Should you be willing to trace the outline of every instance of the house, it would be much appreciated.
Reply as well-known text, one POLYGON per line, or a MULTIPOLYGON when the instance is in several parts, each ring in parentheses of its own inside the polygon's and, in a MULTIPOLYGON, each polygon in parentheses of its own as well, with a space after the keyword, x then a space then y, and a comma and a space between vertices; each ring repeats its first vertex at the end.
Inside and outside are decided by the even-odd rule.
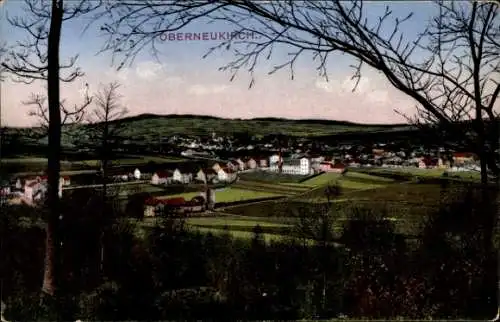
POLYGON ((63 176, 59 179, 61 180, 62 178, 62 185, 65 186, 70 186, 71 184, 71 180, 69 176, 63 176))
POLYGON ((186 184, 191 182, 193 178, 192 174, 190 173, 182 173, 178 168, 176 169, 175 169, 173 174, 172 179, 173 182, 182 183, 186 184))
POLYGON ((239 164, 235 161, 230 161, 226 164, 226 168, 228 168, 232 171, 238 171, 239 167, 239 164))
POLYGON ((182 174, 179 169, 175 169, 173 173, 172 178, 173 182, 179 183, 182 182, 182 174))
POLYGON ((221 168, 217 173, 217 181, 222 182, 230 182, 236 179, 236 175, 235 171, 227 167, 225 168, 221 168))
POLYGON ((360 160, 358 159, 352 159, 347 162, 350 167, 360 167, 361 165, 360 160))
POLYGON ((259 167, 263 168, 267 168, 268 166, 268 162, 267 158, 260 158, 258 162, 259 163, 259 167))
POLYGON ((5 186, 1 186, 0 189, 0 196, 9 196, 7 195, 11 194, 11 187, 6 185, 5 186))
POLYGON ((18 178, 16 181, 15 185, 15 189, 18 190, 22 190, 23 186, 22 187, 21 179, 18 178))
MULTIPOLYGON (((309 175, 312 171, 311 166, 311 162, 308 158, 304 157, 300 159, 295 159, 284 161, 282 161, 281 168, 281 172, 285 174, 300 175, 309 175)), ((269 170, 277 173, 280 169, 279 163, 275 163, 270 166, 269 170)))
POLYGON ((280 160, 280 156, 278 154, 274 154, 269 157, 269 165, 271 166, 277 164, 280 160))
POLYGON ((216 172, 218 172, 221 167, 219 164, 220 163, 215 163, 212 167, 212 169, 216 172))
POLYGON ((330 172, 341 173, 345 173, 347 169, 346 170, 346 166, 343 163, 337 162, 335 163, 334 163, 330 172))
POLYGON ((208 168, 209 169, 205 169, 204 172, 208 182, 212 182, 218 177, 217 172, 212 169, 208 168))
POLYGON ((311 162, 320 163, 324 161, 326 159, 322 156, 318 155, 311 155, 311 162))
POLYGON ((235 160, 238 166, 238 170, 240 171, 244 171, 246 168, 246 163, 241 159, 239 158, 235 160))
POLYGON ((427 165, 423 158, 419 160, 418 163, 418 168, 422 169, 426 169, 427 167, 427 165))
POLYGON ((248 168, 251 169, 256 169, 258 166, 257 161, 255 159, 251 158, 249 159, 248 159, 246 163, 248 168))
MULTIPOLYGON (((37 180, 38 181, 32 181, 27 183, 24 188, 24 198, 30 203, 32 203, 36 201, 42 201, 44 198, 46 194, 47 190, 47 186, 46 182, 42 182, 37 180)), ((62 187, 60 183, 59 191, 59 195, 61 198, 62 194, 62 187)))
POLYGON ((145 204, 144 217, 154 217, 163 213, 168 209, 173 209, 177 208, 186 204, 185 198, 180 197, 178 198, 163 199, 155 198, 151 198, 146 200, 145 204))
POLYGON ((194 180, 200 182, 205 183, 209 182, 207 180, 207 177, 203 169, 200 169, 196 174, 194 180))
POLYGON ((319 164, 319 170, 323 172, 331 172, 333 169, 333 162, 328 162, 324 161, 319 164))
POLYGON ((439 159, 427 157, 423 157, 419 162, 418 167, 421 168, 427 169, 436 168, 438 165, 438 161, 439 159))
POLYGON ((191 173, 183 173, 182 176, 182 180, 181 182, 185 184, 188 184, 192 182, 193 180, 193 174, 191 173))
POLYGON ((467 163, 471 163, 476 159, 476 155, 472 153, 462 152, 455 152, 457 153, 453 153, 453 161, 454 165, 462 165, 467 163))
POLYGON ((189 150, 186 150, 182 152, 181 153, 182 156, 186 156, 189 157, 194 155, 195 153, 195 151, 191 149, 187 149, 189 150))
POLYGON ((159 171, 159 172, 154 173, 151 179, 151 184, 155 185, 166 184, 168 183, 168 179, 169 177, 168 173, 163 171, 159 171))
POLYGON ((194 196, 191 200, 187 201, 182 197, 176 198, 162 199, 158 198, 151 198, 145 201, 144 210, 144 217, 152 217, 166 215, 168 211, 168 213, 182 214, 183 213, 205 211, 205 198, 202 196, 194 196))

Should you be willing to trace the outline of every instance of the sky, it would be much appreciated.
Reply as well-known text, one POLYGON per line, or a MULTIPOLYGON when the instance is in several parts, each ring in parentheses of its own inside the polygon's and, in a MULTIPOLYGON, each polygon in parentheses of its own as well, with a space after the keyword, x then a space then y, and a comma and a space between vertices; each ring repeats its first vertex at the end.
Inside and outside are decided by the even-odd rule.
MULTIPOLYGON (((62 59, 79 54, 77 64, 85 72, 85 76, 68 85, 62 85, 62 97, 69 102, 78 103, 81 99, 81 90, 87 82, 91 92, 97 91, 101 85, 113 81, 119 81, 123 104, 128 108, 130 115, 145 113, 168 114, 199 114, 233 118, 278 117, 298 119, 306 118, 344 120, 361 123, 400 123, 406 121, 394 109, 410 114, 414 112, 415 102, 393 88, 383 76, 366 68, 357 90, 353 92, 352 70, 349 66, 353 62, 348 58, 339 56, 329 63, 328 81, 319 76, 311 56, 303 56, 296 67, 294 80, 290 80, 290 73, 287 69, 268 76, 273 64, 260 64, 255 77, 255 85, 249 90, 250 75, 243 70, 231 83, 231 74, 217 69, 231 61, 232 53, 219 53, 203 58, 208 49, 221 40, 195 41, 165 41, 159 46, 160 54, 157 58, 144 51, 132 65, 117 71, 109 53, 97 54, 105 39, 98 35, 97 27, 90 28, 86 33, 82 32, 85 21, 68 21, 63 25, 62 46, 62 59)), ((30 108, 23 104, 29 97, 30 93, 43 93, 43 82, 32 85, 19 84, 8 81, 2 85, 2 126, 28 126, 36 124, 37 120, 27 115, 30 108)), ((408 32, 416 33, 430 15, 429 5, 424 2, 388 2, 395 14, 403 16, 414 10, 417 16, 406 26, 408 32)), ((27 36, 21 31, 15 30, 6 23, 5 15, 13 16, 22 13, 21 1, 9 0, 1 7, 0 28, 1 35, 7 42, 27 36)), ((235 29, 222 23, 207 25, 204 21, 188 26, 183 32, 230 32, 235 29)), ((280 48, 273 62, 282 62, 290 50, 286 48, 280 48)))

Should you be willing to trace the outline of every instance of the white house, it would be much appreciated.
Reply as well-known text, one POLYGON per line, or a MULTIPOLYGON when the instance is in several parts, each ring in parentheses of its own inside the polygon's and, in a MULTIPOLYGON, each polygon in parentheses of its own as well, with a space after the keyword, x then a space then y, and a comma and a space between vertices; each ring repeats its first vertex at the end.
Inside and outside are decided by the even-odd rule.
POLYGON ((141 176, 141 174, 140 170, 136 168, 134 171, 133 175, 136 180, 140 180, 141 176))
POLYGON ((257 162, 252 158, 250 158, 247 162, 247 167, 250 169, 256 169, 257 167, 257 162))
POLYGON ((304 157, 299 160, 300 162, 299 164, 300 166, 299 170, 300 174, 305 175, 307 175, 311 173, 311 163, 309 159, 305 157, 304 157))
POLYGON ((180 182, 178 183, 182 182, 182 174, 179 169, 175 169, 172 176, 172 180, 175 182, 180 182))
POLYGON ((243 171, 245 170, 246 166, 245 162, 242 161, 244 160, 238 159, 236 161, 238 165, 238 170, 243 171))
POLYGON ((207 177, 205 173, 201 168, 197 173, 195 177, 195 180, 203 183, 207 183, 207 177))
POLYGON ((192 182, 193 180, 193 175, 190 173, 186 173, 182 174, 182 183, 187 184, 192 182))
POLYGON ((217 180, 221 182, 225 182, 229 181, 228 179, 228 175, 229 169, 226 168, 226 172, 224 169, 220 168, 217 172, 217 180))
POLYGON ((183 183, 185 184, 190 183, 193 179, 192 173, 184 174, 178 169, 175 169, 173 174, 172 177, 172 181, 179 183, 183 183))
POLYGON ((269 164, 270 166, 274 164, 277 164, 279 162, 280 158, 281 157, 277 154, 275 154, 269 157, 269 164))
MULTIPOLYGON (((311 162, 308 158, 304 157, 300 159, 291 160, 284 162, 281 169, 283 174, 302 175, 308 175, 312 173, 312 169, 311 162)), ((271 163, 269 170, 275 172, 279 171, 279 163, 271 163)))
POLYGON ((229 182, 235 179, 236 175, 231 169, 225 168, 221 168, 217 173, 217 180, 220 182, 229 182))

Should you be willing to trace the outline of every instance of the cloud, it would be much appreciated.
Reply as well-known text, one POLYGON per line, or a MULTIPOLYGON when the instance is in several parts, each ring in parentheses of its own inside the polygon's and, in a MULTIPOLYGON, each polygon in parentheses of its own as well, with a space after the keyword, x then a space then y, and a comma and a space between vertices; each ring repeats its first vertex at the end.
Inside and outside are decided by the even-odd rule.
POLYGON ((330 93, 336 92, 337 90, 337 88, 335 86, 334 82, 330 81, 328 82, 325 80, 317 80, 315 84, 316 87, 330 93))
POLYGON ((142 62, 138 64, 135 70, 137 76, 142 79, 145 80, 152 80, 164 75, 166 67, 165 65, 151 61, 145 61, 147 62, 142 62))
POLYGON ((226 85, 206 85, 196 84, 188 88, 188 93, 195 95, 202 96, 200 95, 216 94, 224 92, 229 87, 226 85))
POLYGON ((369 102, 376 103, 386 103, 390 102, 390 97, 388 92, 383 90, 376 90, 369 92, 366 96, 366 97, 369 102))
POLYGON ((366 77, 361 77, 358 82, 358 79, 353 79, 352 76, 347 76, 344 80, 341 87, 343 92, 352 92, 354 88, 356 90, 353 92, 362 94, 369 90, 372 84, 370 78, 366 77))
POLYGON ((130 69, 126 68, 124 68, 118 71, 114 68, 110 68, 105 72, 105 76, 111 80, 117 80, 121 82, 126 82, 130 77, 130 69))

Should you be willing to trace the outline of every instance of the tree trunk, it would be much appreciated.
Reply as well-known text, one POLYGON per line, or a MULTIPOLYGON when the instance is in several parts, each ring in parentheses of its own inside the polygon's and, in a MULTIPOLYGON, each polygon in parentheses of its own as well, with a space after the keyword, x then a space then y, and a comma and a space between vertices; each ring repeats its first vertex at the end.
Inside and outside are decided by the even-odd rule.
POLYGON ((487 157, 484 152, 482 155, 480 155, 480 168, 481 184, 483 185, 487 185, 488 181, 488 174, 487 157))
MULTIPOLYGON (((108 215, 106 212, 108 208, 107 205, 107 187, 108 161, 106 157, 102 161, 102 175, 103 185, 102 206, 103 208, 101 216, 102 216, 101 221, 104 224, 101 228, 100 241, 100 260, 99 271, 102 277, 104 273, 105 241, 104 242, 105 235, 105 231, 108 226, 108 215)), ((105 148, 107 144, 104 143, 105 148)), ((105 149, 104 153, 107 153, 105 149)))
POLYGON ((48 192, 47 196, 48 216, 46 232, 46 246, 44 276, 43 281, 42 292, 52 296, 57 290, 59 279, 60 242, 59 229, 60 204, 59 195, 60 160, 61 146, 61 125, 60 102, 59 71, 59 52, 61 31, 63 14, 63 0, 52 0, 52 11, 48 41, 48 73, 47 77, 49 121, 48 138, 49 151, 48 152, 48 192))

